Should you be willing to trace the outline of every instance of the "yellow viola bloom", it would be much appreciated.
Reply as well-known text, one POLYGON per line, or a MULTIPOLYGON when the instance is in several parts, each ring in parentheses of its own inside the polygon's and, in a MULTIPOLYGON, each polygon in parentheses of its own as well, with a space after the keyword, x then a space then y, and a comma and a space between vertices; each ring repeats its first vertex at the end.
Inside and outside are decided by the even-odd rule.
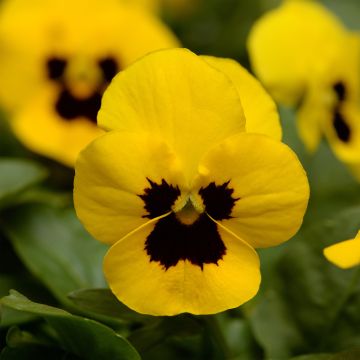
POLYGON ((315 1, 307 0, 287 0, 280 7, 266 14, 254 26, 249 36, 248 47, 253 69, 277 101, 284 104, 297 107, 297 126, 301 137, 309 151, 314 152, 325 134, 333 150, 340 159, 352 166, 360 162, 359 108, 360 72, 360 39, 358 35, 345 29, 339 20, 324 7, 315 1))
POLYGON ((141 59, 116 76, 105 93, 99 115, 99 124, 108 132, 96 139, 81 152, 75 167, 74 200, 78 216, 87 229, 96 239, 111 245, 104 262, 104 271, 110 287, 114 294, 129 307, 141 313, 156 315, 173 315, 185 312, 196 314, 211 314, 241 305, 257 293, 260 282, 259 258, 254 248, 272 246, 288 240, 299 229, 307 205, 309 190, 306 175, 295 154, 284 144, 278 140, 277 123, 267 95, 248 73, 242 70, 237 73, 233 82, 228 67, 222 71, 221 63, 226 61, 200 57, 185 49, 175 49, 155 52, 141 59), (259 123, 259 115, 274 125, 275 139, 260 133, 246 132, 247 122, 259 123), (242 81, 249 84, 250 94, 257 97, 256 106, 263 109, 252 110, 247 106, 254 106, 245 91, 246 85, 235 85, 242 76, 242 81))
POLYGON ((324 254, 327 259, 334 264, 339 267, 345 269, 353 267, 360 264, 360 230, 354 239, 344 241, 330 246, 324 249, 324 254))
POLYGON ((5 0, 0 6, 0 76, 2 83, 0 91, 0 103, 12 116, 11 123, 18 138, 32 150, 53 158, 72 167, 79 152, 90 140, 101 134, 96 125, 96 117, 101 101, 102 94, 114 75, 137 59, 154 50, 179 46, 178 42, 170 30, 154 16, 139 7, 116 0, 59 0, 47 1, 5 0))
POLYGON ((329 62, 336 57, 342 41, 347 34, 346 30, 338 19, 319 3, 312 0, 285 0, 279 7, 267 13, 256 22, 251 30, 248 40, 248 47, 252 68, 278 102, 292 105, 296 105, 304 95, 309 84, 318 71, 328 71, 329 62))

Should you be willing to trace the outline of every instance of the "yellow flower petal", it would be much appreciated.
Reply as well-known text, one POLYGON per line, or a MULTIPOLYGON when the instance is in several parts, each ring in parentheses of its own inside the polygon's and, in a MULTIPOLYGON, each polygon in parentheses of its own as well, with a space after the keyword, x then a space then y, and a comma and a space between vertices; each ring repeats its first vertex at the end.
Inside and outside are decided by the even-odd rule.
POLYGON ((246 131, 249 132, 265 134, 277 140, 281 140, 282 135, 282 131, 278 114, 275 103, 265 90, 257 79, 251 75, 248 71, 235 61, 231 59, 219 58, 208 56, 202 56, 208 63, 226 74, 233 82, 238 92, 243 108, 246 120, 246 131))
POLYGON ((357 235, 353 240, 348 240, 332 245, 324 249, 324 254, 327 259, 334 264, 339 267, 345 269, 358 265, 360 265, 360 231, 357 235))
MULTIPOLYGON (((287 146, 268 137, 257 134, 242 133, 229 138, 219 145, 213 148, 205 157, 201 163, 199 169, 201 175, 197 181, 197 188, 205 187, 212 182, 219 186, 228 183, 227 188, 233 190, 232 197, 232 209, 230 216, 221 220, 221 224, 254 247, 266 247, 276 245, 285 241, 295 234, 300 227, 309 197, 309 188, 305 172, 296 156, 287 146)), ((212 207, 216 210, 216 204, 212 207)))
MULTIPOLYGON (((74 201, 77 215, 90 233, 97 239, 106 243, 114 243, 133 230, 149 221, 143 201, 140 196, 144 194, 145 189, 150 188, 150 181, 161 184, 164 179, 169 185, 180 186, 184 183, 180 173, 180 165, 177 159, 165 142, 157 138, 154 134, 118 132, 114 131, 98 138, 81 153, 76 164, 76 172, 74 184, 74 201)), ((163 212, 169 212, 170 208, 163 212)))
POLYGON ((45 88, 40 92, 25 106, 15 115, 11 122, 13 130, 21 142, 33 151, 54 159, 73 168, 76 159, 80 151, 91 141, 104 132, 85 117, 79 117, 69 120, 63 118, 55 111, 54 107, 58 94, 58 90, 54 87, 50 86, 45 88))
POLYGON ((317 72, 330 71, 333 60, 342 49, 346 32, 339 20, 318 2, 306 0, 287 0, 280 7, 267 13, 255 23, 248 40, 248 47, 251 61, 254 71, 276 99, 281 103, 295 105, 301 98, 306 89, 308 83, 317 72))
POLYGON ((174 315, 185 312, 196 314, 210 314, 236 307, 247 301, 257 293, 260 281, 259 262, 256 252, 249 246, 233 234, 219 226, 219 233, 226 247, 226 253, 217 264, 205 264, 202 269, 188 261, 180 260, 177 264, 166 269, 157 261, 151 261, 145 249, 146 240, 156 225, 158 218, 125 237, 112 246, 105 257, 104 270, 111 289, 116 296, 129 307, 141 313, 156 315, 174 315))
POLYGON ((144 131, 150 131, 165 138, 176 153, 184 162, 186 174, 193 174, 201 157, 212 145, 237 132, 245 130, 245 120, 236 88, 226 76, 209 65, 202 59, 186 49, 175 49, 153 53, 138 61, 116 76, 104 95, 98 118, 99 125, 107 130, 144 131))
POLYGON ((326 93, 329 93, 329 89, 321 83, 315 82, 308 87, 308 91, 304 96, 302 103, 297 112, 296 117, 297 119, 296 124, 299 134, 299 135, 308 151, 312 153, 316 151, 323 137, 325 127, 331 122, 333 115, 333 107, 334 109, 333 99, 330 94, 327 99, 326 93))

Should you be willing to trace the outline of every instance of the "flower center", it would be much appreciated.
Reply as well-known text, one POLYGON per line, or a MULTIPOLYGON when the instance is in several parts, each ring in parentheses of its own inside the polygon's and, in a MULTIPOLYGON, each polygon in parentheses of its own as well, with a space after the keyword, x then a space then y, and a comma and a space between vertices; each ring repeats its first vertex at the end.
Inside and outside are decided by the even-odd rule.
POLYGON ((90 68, 79 66, 72 66, 67 59, 58 57, 50 57, 46 63, 48 79, 59 85, 59 94, 55 104, 55 109, 59 116, 66 120, 73 120, 80 117, 84 117, 96 124, 97 114, 101 104, 102 93, 111 80, 119 70, 119 66, 116 60, 111 57, 102 58, 96 64, 96 68, 90 68))
POLYGON ((199 218, 200 214, 200 212, 194 207, 193 203, 189 197, 184 207, 179 211, 175 213, 176 218, 183 224, 186 225, 190 225, 194 223, 199 218))
POLYGON ((233 197, 233 189, 229 188, 230 181, 218 186, 213 182, 199 190, 198 194, 190 194, 186 197, 182 196, 180 190, 177 186, 169 185, 163 178, 160 184, 148 179, 149 185, 139 197, 144 201, 144 208, 147 213, 143 217, 152 219, 168 213, 168 216, 161 218, 156 222, 152 231, 148 236, 143 247, 151 261, 158 262, 165 270, 177 265, 179 261, 188 261, 192 264, 198 266, 203 270, 205 264, 217 264, 226 253, 226 248, 219 231, 217 223, 211 219, 208 215, 217 220, 230 219, 232 209, 238 199, 233 197))

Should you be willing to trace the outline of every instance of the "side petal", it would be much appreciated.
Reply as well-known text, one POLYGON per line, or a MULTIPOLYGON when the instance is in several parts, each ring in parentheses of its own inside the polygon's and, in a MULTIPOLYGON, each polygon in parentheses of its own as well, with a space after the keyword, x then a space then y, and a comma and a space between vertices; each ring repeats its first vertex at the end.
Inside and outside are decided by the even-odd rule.
POLYGON ((257 293, 260 282, 259 261, 257 254, 252 248, 227 230, 220 227, 219 233, 227 249, 226 255, 217 264, 205 264, 202 269, 186 260, 179 261, 176 266, 165 269, 156 261, 151 261, 145 250, 145 240, 153 230, 157 219, 154 220, 125 237, 112 246, 105 257, 104 268, 105 274, 111 289, 116 296, 129 307, 141 313, 153 315, 174 315, 185 312, 196 314, 212 314, 236 307, 249 300, 257 293))
POLYGON ((238 92, 243 108, 246 120, 246 131, 249 132, 267 135, 277 140, 281 140, 282 132, 280 121, 276 106, 274 102, 258 80, 254 77, 243 67, 238 63, 232 59, 220 58, 209 56, 202 56, 203 59, 211 65, 223 72, 232 80, 238 92))
POLYGON ((307 84, 317 71, 321 71, 328 66, 342 49, 342 43, 346 32, 339 20, 318 2, 305 0, 291 0, 283 2, 281 6, 267 13, 254 24, 248 40, 248 48, 253 69, 257 75, 277 101, 290 105, 295 105, 301 98, 306 89, 307 84))
MULTIPOLYGON (((148 213, 145 202, 140 196, 146 194, 146 189, 150 188, 152 184, 161 184, 163 180, 169 185, 174 184, 174 189, 183 182, 180 171, 180 166, 177 159, 165 142, 151 134, 118 132, 114 131, 98 138, 82 151, 77 161, 75 168, 74 197, 75 208, 79 218, 90 233, 97 239, 106 243, 114 243, 133 230, 149 221, 148 213)), ((171 209, 166 209, 165 213, 171 209)))
POLYGON ((322 139, 324 132, 325 124, 331 122, 334 105, 327 89, 322 82, 313 81, 309 85, 308 90, 304 96, 296 114, 296 124, 299 135, 309 153, 314 153, 317 149, 322 139), (330 97, 330 101, 326 100, 330 97))
MULTIPOLYGON (((212 183, 220 187, 228 186, 227 193, 232 195, 231 199, 233 204, 230 215, 219 219, 221 224, 254 247, 265 247, 277 245, 287 240, 295 234, 300 226, 307 206, 309 195, 309 186, 305 172, 296 156, 289 147, 264 135, 243 133, 233 136, 211 150, 204 158, 199 167, 199 177, 196 181, 195 188, 200 189, 198 193, 212 183)), ((216 204, 211 204, 212 210, 216 213, 216 204)), ((208 215, 212 216, 210 210, 208 215)), ((199 196, 198 201, 202 201, 199 196)))
POLYGON ((324 256, 331 262, 337 266, 344 269, 350 268, 357 265, 360 265, 360 231, 355 239, 349 240, 344 241, 330 246, 324 249, 324 256))
POLYGON ((195 173, 199 158, 214 144, 237 132, 245 130, 245 120, 238 94, 233 84, 224 74, 210 66, 202 59, 186 49, 173 49, 155 52, 146 56, 118 74, 105 92, 98 118, 99 125, 107 130, 115 129, 125 131, 150 131, 161 136, 167 140, 176 153, 183 159, 189 173, 195 173))

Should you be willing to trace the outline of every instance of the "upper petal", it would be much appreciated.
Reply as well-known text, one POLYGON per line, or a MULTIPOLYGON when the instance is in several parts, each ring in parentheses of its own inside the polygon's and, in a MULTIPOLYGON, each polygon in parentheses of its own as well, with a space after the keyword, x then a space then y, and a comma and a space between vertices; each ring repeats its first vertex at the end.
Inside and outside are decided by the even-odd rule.
MULTIPOLYGON (((262 247, 273 246, 289 239, 300 227, 309 197, 309 186, 305 172, 296 156, 289 147, 264 135, 244 133, 233 136, 211 150, 203 159, 199 168, 200 175, 196 182, 196 186, 206 206, 206 195, 202 190, 212 183, 225 189, 224 184, 226 184, 228 201, 222 201, 232 211, 228 214, 223 214, 216 209, 216 204, 208 200, 210 211, 204 206, 212 217, 211 211, 217 214, 217 219, 223 225, 254 247, 262 247)), ((217 197, 224 196, 218 192, 217 197)))
POLYGON ((244 112, 246 120, 246 131, 251 132, 264 134, 281 141, 282 131, 278 113, 274 102, 258 80, 254 77, 243 67, 238 63, 232 59, 220 58, 209 56, 202 56, 208 63, 226 74, 234 84, 238 92, 244 112))
POLYGON ((212 145, 237 132, 245 130, 245 120, 237 91, 228 77, 208 64, 202 59, 186 49, 173 49, 152 53, 138 61, 116 76, 105 93, 98 118, 99 125, 107 130, 148 131, 160 135, 167 140, 176 153, 183 159, 187 167, 186 172, 193 174, 201 157, 212 145))
POLYGON ((360 265, 360 231, 354 239, 344 241, 330 246, 324 249, 324 254, 327 259, 339 267, 345 269, 358 265, 360 265))
POLYGON ((150 218, 170 212, 172 203, 177 199, 177 186, 183 183, 179 162, 175 155, 164 141, 157 138, 152 134, 140 133, 130 133, 113 131, 98 138, 81 152, 75 167, 74 196, 75 209, 79 218, 91 234, 97 239, 106 243, 114 243, 131 231, 148 222, 150 218), (155 193, 151 194, 156 202, 161 202, 162 206, 146 203, 146 196, 151 188, 155 188, 155 193), (160 198, 155 196, 158 194, 156 185, 165 187, 166 192, 160 193, 160 198))
POLYGON ((346 32, 339 20, 318 2, 305 0, 290 0, 283 2, 280 7, 267 13, 255 23, 248 40, 248 47, 252 66, 255 72, 278 102, 294 105, 298 102, 306 89, 307 84, 316 72, 328 69, 341 50, 346 32))
MULTIPOLYGON (((226 253, 218 263, 205 264, 202 268, 186 260, 180 260, 176 265, 166 269, 158 261, 152 260, 145 250, 145 241, 153 231, 158 219, 154 220, 125 237, 112 246, 105 257, 104 271, 110 287, 114 294, 129 307, 141 313, 156 315, 174 315, 185 312, 196 314, 210 314, 236 307, 247 301, 257 293, 260 281, 259 260, 255 251, 247 244, 227 230, 221 227, 217 228, 226 248, 226 253)), ((167 239, 171 246, 173 239, 170 233, 167 239)))

